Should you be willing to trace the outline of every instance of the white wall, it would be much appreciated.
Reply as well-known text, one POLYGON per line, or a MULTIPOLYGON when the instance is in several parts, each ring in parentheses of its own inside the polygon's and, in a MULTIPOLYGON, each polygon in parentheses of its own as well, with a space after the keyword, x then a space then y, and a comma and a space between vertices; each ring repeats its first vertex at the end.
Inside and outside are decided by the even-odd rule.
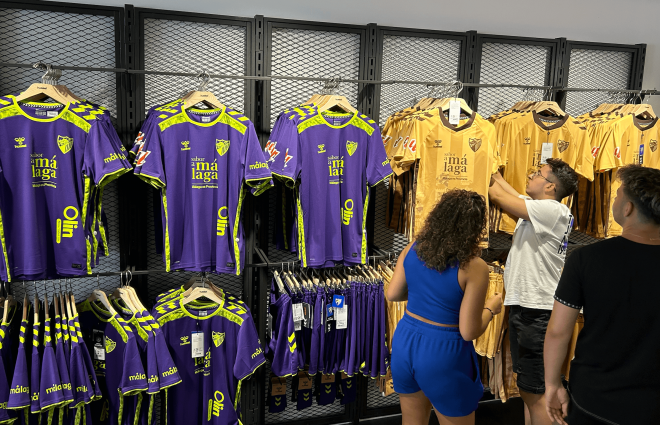
MULTIPOLYGON (((415 0, 409 1, 377 0, 335 0, 328 2, 309 0, 196 0, 185 2, 178 0, 132 0, 134 6, 173 10, 251 17, 258 14, 270 17, 355 24, 375 23, 379 25, 452 31, 476 30, 481 33, 548 38, 566 37, 571 40, 629 44, 647 43, 647 55, 643 88, 651 89, 660 87, 660 0, 527 0, 467 0, 461 1, 415 0)), ((70 0, 80 3, 121 6, 129 0, 70 0)), ((655 96, 650 99, 656 111, 660 111, 660 96, 655 96)))

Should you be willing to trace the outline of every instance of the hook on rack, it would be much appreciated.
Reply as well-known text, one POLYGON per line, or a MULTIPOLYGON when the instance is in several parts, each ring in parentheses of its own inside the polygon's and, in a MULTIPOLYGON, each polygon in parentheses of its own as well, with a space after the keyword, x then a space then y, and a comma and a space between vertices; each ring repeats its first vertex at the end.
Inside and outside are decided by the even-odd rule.
POLYGON ((211 79, 210 75, 206 71, 202 70, 196 77, 198 81, 198 86, 196 90, 197 91, 207 91, 211 79))

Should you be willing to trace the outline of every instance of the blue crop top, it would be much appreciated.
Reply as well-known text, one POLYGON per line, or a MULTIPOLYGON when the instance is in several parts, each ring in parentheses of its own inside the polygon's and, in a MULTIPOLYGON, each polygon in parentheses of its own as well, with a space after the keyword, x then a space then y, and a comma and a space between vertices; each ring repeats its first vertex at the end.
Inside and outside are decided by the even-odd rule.
POLYGON ((408 300, 407 309, 411 312, 424 318, 439 323, 449 325, 458 325, 460 309, 464 293, 458 282, 458 266, 447 268, 441 272, 427 267, 418 256, 413 243, 404 260, 405 275, 408 288, 408 300))

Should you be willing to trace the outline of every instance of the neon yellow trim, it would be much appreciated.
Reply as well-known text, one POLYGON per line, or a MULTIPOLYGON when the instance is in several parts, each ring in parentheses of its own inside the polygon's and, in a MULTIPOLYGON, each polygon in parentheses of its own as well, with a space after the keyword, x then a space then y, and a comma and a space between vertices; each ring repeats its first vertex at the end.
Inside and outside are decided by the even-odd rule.
POLYGON ((21 115, 20 108, 14 107, 15 106, 11 106, 0 109, 0 120, 2 119, 21 115))
POLYGON ((299 196, 297 196, 298 216, 299 241, 300 250, 302 263, 303 263, 303 267, 307 267, 306 251, 305 244, 304 223, 302 206, 301 205, 299 196))
MULTIPOLYGON (((83 204, 81 218, 82 225, 81 227, 84 231, 87 219, 88 207, 89 200, 91 195, 90 177, 83 177, 84 181, 84 187, 83 204)), ((90 243, 89 238, 85 237, 86 245, 86 260, 87 274, 92 274, 91 265, 91 252, 92 248, 90 243)))
MULTIPOLYGON (((358 111, 356 110, 352 115, 352 116, 346 123, 336 126, 330 123, 326 120, 322 114, 315 115, 315 116, 298 125, 298 132, 299 134, 308 128, 317 125, 324 124, 331 128, 339 129, 346 127, 350 124, 356 125, 354 123, 356 120, 362 123, 364 122, 358 119, 358 111)), ((369 126, 369 127, 373 133, 373 128, 369 126)), ((355 126, 361 128, 359 124, 355 126)))
POLYGON ((392 173, 389 174, 381 179, 381 180, 378 181, 372 185, 371 185, 372 187, 375 186, 389 178, 394 174, 392 173))
MULTIPOLYGON (((97 208, 96 206, 93 210, 94 212, 93 214, 91 232, 94 237, 93 240, 93 246, 92 248, 93 252, 93 256, 96 260, 98 249, 98 239, 95 234, 96 230, 96 223, 98 210, 98 199, 96 199, 97 208)), ((93 190, 92 194, 96 194, 96 190, 93 190)), ((94 195, 92 195, 92 199, 94 199, 94 195)))
POLYGON ((149 184, 157 189, 160 189, 166 186, 164 182, 157 177, 149 175, 149 174, 140 170, 136 175, 141 179, 148 184, 149 184))
POLYGON ((295 180, 291 177, 272 172, 273 175, 277 177, 282 181, 284 182, 287 187, 292 188, 295 186, 295 180))
POLYGON ((99 229, 103 243, 104 247, 104 252, 105 256, 109 256, 109 252, 108 241, 104 226, 103 227, 102 214, 102 204, 103 188, 99 188, 98 205, 99 229))
POLYGON ((166 270, 167 272, 171 271, 171 254, 170 247, 169 228, 169 224, 167 206, 166 189, 164 186, 161 190, 162 196, 162 203, 163 209, 165 213, 165 224, 164 222, 165 230, 165 247, 164 245, 165 255, 166 270))
POLYGON ((181 378, 180 380, 169 385, 163 386, 160 387, 160 390, 162 390, 170 388, 181 383, 182 382, 181 378))
POLYGON ((167 425, 168 421, 168 391, 166 388, 165 393, 165 406, 166 414, 165 421, 165 425, 167 425))
POLYGON ((233 232, 233 238, 234 252, 236 268, 236 275, 240 274, 241 267, 240 262, 240 249, 238 243, 238 231, 240 220, 241 209, 243 200, 245 196, 245 192, 243 187, 241 184, 239 195, 238 203, 235 218, 233 232))
POLYGON ((247 375, 240 380, 239 380, 236 393, 236 397, 234 403, 234 408, 236 411, 238 404, 238 402, 240 398, 241 387, 242 381, 248 379, 255 373, 257 369, 266 363, 266 359, 264 359, 264 361, 253 368, 251 373, 247 375))
MULTIPOLYGON (((137 407, 135 411, 135 415, 133 425, 138 425, 140 417, 140 413, 142 402, 143 396, 142 392, 137 395, 137 407)), ((120 418, 120 422, 121 424, 121 420, 120 418)))
MULTIPOLYGON (((20 106, 16 99, 17 98, 12 98, 13 105, 17 110, 18 113, 33 121, 38 122, 52 122, 64 117, 64 116, 69 110, 69 105, 71 104, 66 104, 62 110, 61 110, 57 116, 50 118, 39 118, 33 117, 26 113, 20 106)), ((87 133, 89 130, 89 124, 87 124, 87 131, 82 127, 87 133)))
POLYGON ((1 207, 0 209, 0 242, 3 254, 7 276, 7 282, 11 282, 10 266, 9 265, 7 253, 7 246, 5 237, 4 224, 2 218, 1 207))
MULTIPOLYGON (((115 171, 111 173, 106 174, 102 177, 97 186, 100 188, 102 188, 109 183, 120 177, 122 175, 130 171, 132 171, 126 168, 122 168, 120 169, 115 171)), ((127 159, 125 157, 125 155, 123 159, 127 159)))
POLYGON ((178 124, 180 124, 186 122, 186 117, 184 116, 180 113, 177 114, 163 121, 158 124, 161 132, 162 132, 171 126, 178 124))
POLYGON ((371 136, 375 130, 374 127, 371 126, 361 119, 353 119, 355 120, 351 120, 350 124, 365 131, 369 136, 371 136))
POLYGON ((247 126, 239 121, 241 118, 237 119, 231 116, 226 114, 222 114, 221 117, 222 118, 220 122, 222 123, 230 126, 244 135, 247 129, 247 126))
POLYGON ((367 214, 369 199, 369 187, 367 184, 365 202, 363 208, 362 234, 361 253, 361 260, 362 264, 367 264, 367 239, 366 230, 367 214))
POLYGON ((152 424, 152 417, 155 395, 151 395, 150 398, 149 408, 148 413, 148 424, 152 424))
POLYGON ((124 398, 121 389, 118 388, 118 391, 120 400, 120 404, 118 414, 118 425, 122 425, 122 421, 124 404, 124 398))
POLYGON ((199 110, 192 110, 195 111, 202 111, 205 113, 219 113, 218 117, 214 120, 208 123, 197 122, 197 121, 191 119, 187 112, 186 107, 182 108, 181 113, 188 122, 202 127, 210 127, 222 121, 222 117, 225 113, 227 107, 223 105, 223 107, 219 109, 199 110))

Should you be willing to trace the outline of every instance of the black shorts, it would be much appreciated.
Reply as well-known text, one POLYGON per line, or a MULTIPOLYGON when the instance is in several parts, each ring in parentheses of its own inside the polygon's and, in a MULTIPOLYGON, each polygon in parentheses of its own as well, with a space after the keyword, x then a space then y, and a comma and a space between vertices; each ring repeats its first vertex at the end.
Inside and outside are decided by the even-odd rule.
POLYGON ((543 394, 545 391, 543 354, 545 334, 552 311, 526 308, 519 306, 511 306, 509 316, 509 333, 513 372, 517 373, 517 386, 523 391, 534 394, 543 394))

